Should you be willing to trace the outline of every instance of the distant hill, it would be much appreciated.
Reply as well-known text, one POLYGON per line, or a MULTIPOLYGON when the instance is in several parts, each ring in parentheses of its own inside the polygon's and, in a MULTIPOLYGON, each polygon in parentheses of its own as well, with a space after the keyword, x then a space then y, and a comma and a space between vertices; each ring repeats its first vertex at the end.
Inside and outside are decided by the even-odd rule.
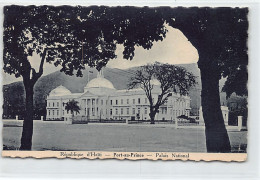
MULTIPOLYGON (((66 75, 62 72, 57 71, 53 73, 47 75, 40 78, 36 84, 34 90, 35 116, 40 115, 45 115, 46 98, 50 91, 57 87, 57 86, 62 85, 69 89, 71 92, 76 93, 83 92, 84 88, 88 82, 88 71, 92 71, 94 73, 89 73, 89 80, 96 78, 97 74, 97 70, 93 68, 89 68, 83 71, 83 77, 70 76, 66 75)), ((25 93, 22 81, 20 81, 9 84, 3 86, 4 105, 3 106, 4 111, 3 112, 4 118, 10 117, 14 118, 14 115, 18 114, 18 115, 22 116, 24 111, 24 103, 25 93)), ((104 68, 104 77, 111 81, 116 89, 126 89, 128 80, 137 68, 138 67, 127 69, 125 70, 113 68, 104 68)), ((192 112, 196 112, 200 106, 200 92, 201 88, 200 75, 199 67, 195 64, 187 64, 177 65, 184 67, 189 71, 193 73, 197 77, 198 85, 190 91, 191 103, 192 112)), ((221 92, 221 103, 226 104, 225 94, 221 92)), ((225 80, 220 80, 220 88, 224 85, 225 80)))

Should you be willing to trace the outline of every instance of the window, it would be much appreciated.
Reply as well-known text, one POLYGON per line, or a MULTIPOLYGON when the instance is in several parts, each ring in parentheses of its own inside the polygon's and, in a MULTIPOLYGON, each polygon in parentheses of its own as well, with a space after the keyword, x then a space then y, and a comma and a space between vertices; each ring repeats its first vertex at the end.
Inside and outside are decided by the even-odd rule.
POLYGON ((49 108, 50 106, 50 101, 49 103, 49 108))
POLYGON ((123 99, 121 99, 121 104, 123 104, 123 99))
POLYGON ((135 104, 135 99, 133 99, 133 104, 135 104))
POLYGON ((110 104, 112 105, 112 100, 110 100, 110 104))
POLYGON ((57 116, 59 116, 59 110, 57 110, 57 116))
POLYGON ((59 107, 59 102, 57 102, 57 107, 59 107))
POLYGON ((54 108, 55 104, 53 101, 53 106, 54 108))
POLYGON ((145 108, 145 114, 147 114, 147 108, 145 108))
POLYGON ((140 108, 138 108, 138 113, 140 116, 140 108))
POLYGON ((111 116, 113 112, 111 108, 110 110, 110 114, 111 116))
POLYGON ((147 102, 147 98, 145 98, 145 105, 147 102))
POLYGON ((116 107, 116 115, 118 115, 118 109, 116 107))
POLYGON ((55 111, 53 109, 53 115, 55 115, 55 111))
POLYGON ((116 100, 116 105, 118 105, 118 100, 116 100))
POLYGON ((129 115, 129 108, 127 108, 127 115, 129 115))
POLYGON ((121 108, 121 115, 123 115, 123 108, 121 108))
POLYGON ((103 100, 101 100, 101 105, 103 105, 103 100))
POLYGON ((63 116, 64 114, 64 109, 63 111, 63 116))
POLYGON ((51 112, 49 109, 49 117, 51 113, 51 112))
POLYGON ((127 99, 127 104, 129 104, 129 99, 127 99))
POLYGON ((140 98, 138 98, 138 104, 142 103, 141 102, 140 98))
POLYGON ((132 114, 135 115, 135 108, 132 109, 132 114))

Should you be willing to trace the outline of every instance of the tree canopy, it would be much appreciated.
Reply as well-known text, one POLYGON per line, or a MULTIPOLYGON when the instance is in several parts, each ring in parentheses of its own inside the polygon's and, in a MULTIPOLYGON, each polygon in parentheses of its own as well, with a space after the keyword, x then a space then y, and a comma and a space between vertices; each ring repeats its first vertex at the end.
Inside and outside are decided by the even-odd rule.
POLYGON ((163 40, 167 32, 166 24, 181 30, 191 43, 197 48, 200 56, 206 56, 199 66, 207 66, 205 61, 214 65, 220 78, 227 77, 227 81, 223 89, 229 96, 233 91, 240 95, 247 95, 247 66, 248 62, 247 47, 247 36, 248 22, 247 20, 248 8, 185 8, 181 7, 175 8, 166 7, 150 8, 93 6, 87 7, 78 6, 74 7, 68 6, 6 6, 4 9, 5 16, 4 23, 4 68, 5 72, 16 75, 16 77, 20 76, 22 72, 31 68, 26 59, 34 52, 40 55, 43 59, 46 55, 46 61, 54 63, 56 66, 61 65, 61 70, 70 75, 76 72, 77 76, 82 76, 81 70, 87 65, 98 68, 99 69, 106 65, 109 60, 116 58, 115 52, 117 44, 121 44, 125 47, 123 53, 125 59, 132 59, 134 55, 135 46, 140 46, 146 49, 150 49, 154 41, 163 40))
POLYGON ((70 101, 66 103, 65 108, 65 109, 68 113, 70 110, 73 116, 75 111, 76 112, 79 113, 80 107, 78 106, 78 102, 73 99, 71 100, 70 101))
POLYGON ((169 64, 164 64, 157 62, 153 64, 149 64, 141 67, 136 71, 134 76, 131 77, 128 86, 129 90, 130 89, 137 87, 141 87, 145 92, 147 96, 152 103, 153 104, 151 96, 152 95, 152 91, 154 87, 153 81, 158 80, 161 91, 160 97, 157 102, 159 106, 163 104, 167 101, 167 97, 171 95, 170 93, 175 92, 173 93, 178 93, 181 95, 188 95, 189 93, 190 88, 194 86, 196 83, 196 78, 192 73, 188 72, 185 68, 169 64))
POLYGON ((156 62, 156 63, 143 66, 138 69, 135 73, 135 75, 130 78, 128 85, 129 89, 140 87, 144 90, 147 97, 149 101, 150 107, 150 111, 151 123, 154 124, 154 117, 158 110, 160 106, 166 103, 169 97, 173 95, 172 93, 177 93, 180 95, 188 95, 190 88, 194 86, 196 83, 195 77, 192 73, 188 72, 185 68, 173 65, 156 62), (152 96, 154 96, 154 92, 155 86, 159 86, 160 91, 157 98, 152 96), (157 100, 154 102, 154 98, 157 100), (155 82, 158 81, 158 84, 155 82))
POLYGON ((203 115, 205 119, 207 148, 209 152, 230 152, 230 145, 220 107, 219 88, 219 78, 224 77, 228 78, 223 89, 229 97, 233 92, 239 95, 247 95, 247 80, 248 74, 247 70, 248 60, 247 50, 248 8, 213 8, 205 7, 201 8, 195 7, 189 8, 179 7, 175 8, 167 7, 150 8, 146 7, 117 7, 95 6, 86 7, 78 6, 74 7, 68 6, 4 6, 4 50, 3 54, 4 64, 4 71, 17 77, 22 76, 26 92, 26 111, 28 121, 24 121, 22 143, 27 150, 31 145, 31 141, 33 125, 32 126, 33 92, 34 83, 42 76, 44 62, 52 63, 56 66, 61 65, 61 71, 71 76, 76 72, 76 76, 82 76, 82 71, 86 65, 100 69, 111 59, 116 58, 115 51, 118 44, 124 45, 123 58, 131 60, 134 56, 135 47, 140 46, 146 49, 150 49, 155 41, 163 40, 167 33, 166 25, 179 29, 198 51, 199 57, 198 65, 201 71, 202 89, 202 99, 203 115), (38 71, 32 67, 28 59, 34 53, 40 55, 41 59, 38 71))

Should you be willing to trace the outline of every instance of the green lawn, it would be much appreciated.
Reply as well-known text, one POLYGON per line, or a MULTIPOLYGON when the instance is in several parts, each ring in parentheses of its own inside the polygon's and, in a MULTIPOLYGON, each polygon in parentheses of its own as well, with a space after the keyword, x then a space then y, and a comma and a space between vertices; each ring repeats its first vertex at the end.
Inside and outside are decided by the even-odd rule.
MULTIPOLYGON (((174 125, 137 125, 115 124, 84 124, 68 125, 61 122, 46 122, 34 121, 33 150, 66 150, 89 151, 132 151, 149 152, 153 151, 166 152, 206 152, 205 138, 204 129, 200 128, 186 129, 175 129, 174 125)), ((21 122, 9 121, 4 121, 3 136, 3 143, 6 148, 15 149, 19 147, 22 128, 21 126, 21 122)), ((229 132, 229 135, 232 146, 240 144, 247 144, 246 136, 248 132, 244 131, 242 132, 229 132)))

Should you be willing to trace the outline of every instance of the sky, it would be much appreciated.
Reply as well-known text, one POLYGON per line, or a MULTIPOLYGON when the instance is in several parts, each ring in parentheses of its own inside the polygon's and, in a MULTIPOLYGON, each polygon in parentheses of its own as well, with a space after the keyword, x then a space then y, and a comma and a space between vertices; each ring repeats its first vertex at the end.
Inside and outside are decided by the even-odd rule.
POLYGON ((183 34, 180 30, 167 26, 168 31, 166 37, 163 41, 154 42, 153 46, 150 50, 146 50, 141 47, 136 47, 135 52, 135 56, 131 61, 123 59, 123 55, 122 54, 123 50, 123 46, 117 46, 116 55, 117 53, 117 59, 111 60, 108 62, 107 67, 125 69, 132 67, 144 65, 148 63, 152 63, 157 61, 162 63, 177 64, 181 64, 196 63, 198 60, 198 53, 196 49, 188 40, 183 34))
MULTIPOLYGON (((144 65, 148 63, 152 63, 157 61, 162 63, 177 64, 181 64, 196 63, 198 60, 198 53, 197 51, 183 34, 182 32, 177 29, 167 26, 168 31, 166 37, 163 41, 154 42, 152 47, 150 50, 146 50, 141 47, 135 47, 135 55, 133 59, 129 60, 123 59, 123 46, 118 44, 116 52, 117 58, 109 61, 106 67, 113 68, 125 69, 129 68, 144 65)), ((59 70, 61 67, 55 67, 53 64, 45 63, 43 76, 54 72, 59 70)), ((21 81, 23 78, 15 78, 14 75, 9 75, 4 72, 3 79, 3 83, 8 84, 17 81, 21 81)), ((33 68, 38 69, 40 62, 40 57, 36 54, 32 54, 34 55, 28 58, 33 68)))

